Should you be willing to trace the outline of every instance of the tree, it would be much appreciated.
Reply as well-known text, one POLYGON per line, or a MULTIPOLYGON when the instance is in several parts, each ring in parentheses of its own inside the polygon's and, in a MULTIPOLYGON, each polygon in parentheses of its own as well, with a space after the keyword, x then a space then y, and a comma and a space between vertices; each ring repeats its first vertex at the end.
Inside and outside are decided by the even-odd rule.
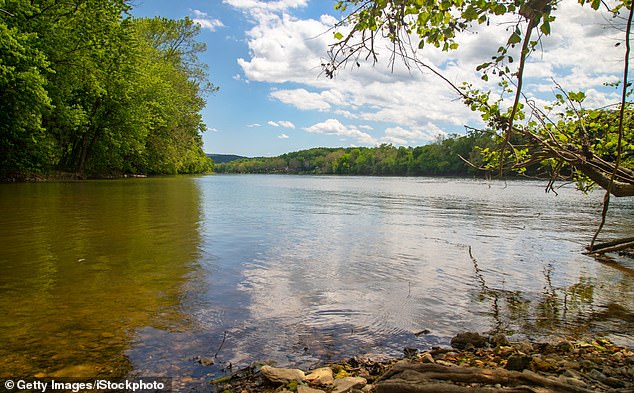
POLYGON ((49 141, 42 125, 42 113, 50 108, 51 103, 50 98, 46 90, 46 79, 44 75, 49 71, 48 64, 43 53, 35 47, 34 42, 37 38, 36 34, 21 32, 17 27, 10 27, 0 20, 0 175, 14 172, 36 170, 44 166, 48 159, 50 152, 48 147, 49 141))
POLYGON ((523 96, 523 77, 526 60, 539 46, 540 41, 549 35, 555 18, 552 12, 560 4, 553 0, 444 0, 438 1, 416 0, 370 1, 342 0, 335 7, 349 14, 336 28, 350 31, 345 34, 335 31, 336 43, 331 46, 329 61, 323 65, 325 74, 332 78, 343 67, 351 63, 358 65, 361 58, 378 61, 377 46, 379 41, 385 39, 391 44, 391 62, 401 59, 407 66, 414 64, 432 71, 447 83, 473 111, 478 111, 497 142, 497 148, 485 150, 483 156, 487 168, 496 167, 500 175, 510 170, 524 172, 529 164, 538 163, 550 170, 551 182, 565 175, 570 175, 583 190, 597 184, 606 190, 603 219, 609 205, 610 196, 634 196, 634 176, 632 156, 631 104, 628 100, 631 85, 628 79, 632 14, 631 1, 620 0, 609 6, 600 0, 579 0, 580 6, 589 6, 596 11, 603 7, 613 16, 626 17, 625 46, 623 79, 619 82, 622 100, 610 108, 587 109, 582 106, 585 96, 584 92, 566 92, 556 85, 560 93, 550 108, 541 108, 523 96), (512 103, 506 107, 502 99, 494 99, 491 91, 479 91, 469 82, 457 87, 431 65, 424 63, 417 58, 416 51, 430 44, 444 51, 458 50, 457 34, 466 31, 477 25, 488 25, 493 17, 506 16, 513 22, 508 36, 503 37, 495 56, 477 67, 485 81, 496 76, 502 90, 513 97, 512 103), (548 115, 548 109, 559 108, 555 115, 548 115), (512 55, 519 56, 519 61, 515 63, 512 55))
POLYGON ((0 178, 57 171, 74 173, 79 177, 128 173, 186 173, 211 171, 212 163, 202 151, 202 133, 205 129, 200 113, 205 104, 204 95, 217 90, 208 80, 205 66, 197 58, 206 46, 196 40, 201 28, 188 18, 178 21, 163 18, 133 19, 128 14, 130 7, 127 0, 84 0, 80 1, 42 0, 38 1, 6 0, 0 4, 0 178))

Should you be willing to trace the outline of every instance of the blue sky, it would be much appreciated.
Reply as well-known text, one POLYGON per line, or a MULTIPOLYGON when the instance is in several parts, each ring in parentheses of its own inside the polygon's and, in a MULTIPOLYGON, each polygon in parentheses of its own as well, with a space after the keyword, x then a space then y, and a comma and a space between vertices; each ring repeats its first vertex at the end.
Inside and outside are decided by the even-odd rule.
MULTIPOLYGON (((203 118, 209 130, 203 135, 205 152, 254 156, 272 156, 312 147, 373 146, 382 143, 409 146, 425 145, 444 133, 464 133, 464 125, 482 126, 478 116, 464 107, 442 81, 428 72, 407 69, 399 64, 392 72, 387 63, 389 52, 382 47, 377 65, 362 64, 361 68, 342 70, 333 81, 321 75, 320 63, 327 55, 327 48, 334 40, 330 27, 342 16, 334 10, 333 0, 134 0, 132 14, 137 17, 162 16, 176 19, 188 16, 201 25, 200 41, 206 42, 208 50, 200 57, 209 66, 210 80, 221 89, 207 98, 207 106, 203 111, 203 118)), ((605 89, 602 84, 620 79, 622 46, 615 47, 622 33, 612 27, 609 16, 578 6, 577 0, 562 0, 556 13, 557 19, 552 26, 552 34, 544 40, 539 52, 533 54, 526 68, 526 94, 542 105, 553 99, 553 78, 566 89, 583 89, 588 91, 587 107, 597 107, 618 102, 618 91, 605 89)), ((477 28, 459 38, 460 50, 447 54, 428 47, 417 56, 434 65, 453 82, 471 81, 477 86, 495 89, 495 83, 482 81, 475 67, 495 54, 495 50, 506 42, 510 20, 498 20, 485 29, 477 28)))

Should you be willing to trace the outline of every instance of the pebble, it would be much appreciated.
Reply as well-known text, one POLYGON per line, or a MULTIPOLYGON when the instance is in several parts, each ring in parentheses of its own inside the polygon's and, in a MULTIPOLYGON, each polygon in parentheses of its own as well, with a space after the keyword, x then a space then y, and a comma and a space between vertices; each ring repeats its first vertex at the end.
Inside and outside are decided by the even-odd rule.
POLYGON ((297 381, 302 382, 306 380, 305 373, 301 370, 297 369, 277 368, 266 365, 260 368, 260 372, 266 379, 274 383, 286 384, 293 380, 297 381))
POLYGON ((329 385, 333 384, 334 380, 332 368, 328 367, 323 367, 312 371, 306 376, 306 381, 310 383, 321 385, 329 385))
POLYGON ((312 388, 308 386, 304 385, 299 385, 297 389, 297 393, 325 393, 323 390, 312 388))
POLYGON ((423 364, 424 363, 434 363, 435 361, 433 357, 430 353, 426 352, 422 354, 420 358, 423 364))
POLYGON ((516 354, 518 355, 511 355, 508 359, 505 368, 512 371, 522 371, 525 369, 529 368, 533 360, 532 356, 516 354))
POLYGON ((333 393, 343 393, 348 392, 356 388, 363 388, 367 383, 367 379, 360 377, 347 377, 343 378, 337 379, 334 382, 334 386, 333 393))

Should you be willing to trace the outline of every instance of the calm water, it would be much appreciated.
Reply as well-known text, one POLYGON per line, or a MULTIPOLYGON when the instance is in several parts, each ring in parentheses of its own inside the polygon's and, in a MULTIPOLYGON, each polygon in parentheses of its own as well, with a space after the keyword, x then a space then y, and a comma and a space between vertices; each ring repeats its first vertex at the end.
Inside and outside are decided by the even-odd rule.
MULTIPOLYGON (((399 354, 404 346, 421 348, 447 343, 456 332, 501 330, 521 337, 609 331, 615 339, 628 341, 634 332, 634 265, 626 259, 613 266, 581 254, 598 222, 602 191, 586 196, 564 186, 557 196, 544 193, 543 182, 490 182, 446 179, 279 176, 209 176, 64 183, 0 185, 0 376, 172 376, 183 387, 198 389, 230 363, 236 367, 263 360, 304 367, 314 363, 368 353, 399 354), (216 365, 206 367, 194 360, 198 356, 214 358, 216 365)), ((632 199, 617 200, 609 216, 610 236, 634 236, 632 199)))

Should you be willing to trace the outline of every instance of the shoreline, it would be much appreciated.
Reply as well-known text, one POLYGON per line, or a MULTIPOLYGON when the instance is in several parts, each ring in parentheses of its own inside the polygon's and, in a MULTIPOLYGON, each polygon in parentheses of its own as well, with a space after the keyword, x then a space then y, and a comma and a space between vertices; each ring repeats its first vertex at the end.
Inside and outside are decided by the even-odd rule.
POLYGON ((607 339, 599 337, 570 341, 558 338, 552 342, 508 341, 505 335, 497 334, 489 337, 469 332, 459 334, 452 339, 451 347, 436 347, 423 351, 405 347, 403 357, 376 359, 360 356, 332 363, 327 363, 310 370, 280 368, 263 364, 253 365, 210 381, 212 392, 254 392, 267 393, 291 391, 301 393, 343 393, 347 392, 382 393, 410 392, 415 393, 440 392, 533 392, 546 393, 571 392, 575 393, 596 392, 634 392, 634 348, 620 347, 607 339))

